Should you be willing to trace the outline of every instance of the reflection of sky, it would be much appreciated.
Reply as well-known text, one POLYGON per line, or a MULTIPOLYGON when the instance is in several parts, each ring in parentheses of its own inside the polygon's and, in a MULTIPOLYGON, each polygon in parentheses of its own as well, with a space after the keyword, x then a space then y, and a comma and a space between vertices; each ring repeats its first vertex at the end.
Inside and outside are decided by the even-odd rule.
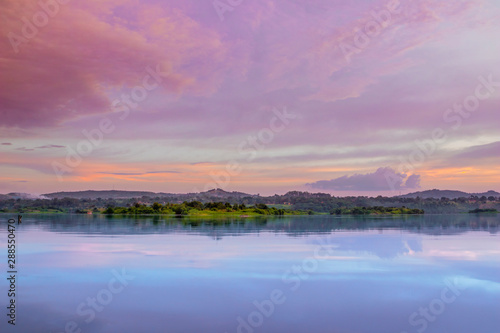
POLYGON ((394 258, 400 255, 412 254, 422 251, 421 236, 404 235, 400 233, 375 233, 371 232, 363 234, 356 233, 349 235, 338 234, 334 237, 329 237, 329 243, 339 251, 348 251, 359 252, 367 254, 373 254, 380 258, 394 258))
MULTIPOLYGON (((456 278, 469 288, 429 327, 428 332, 475 332, 479 326, 484 333, 500 331, 497 316, 500 293, 500 248, 497 236, 485 231, 467 231, 461 234, 435 235, 394 229, 337 231, 322 234, 312 233, 299 237, 291 237, 284 232, 261 230, 237 236, 226 235, 218 240, 194 233, 178 232, 141 234, 131 230, 127 233, 93 235, 83 232, 52 232, 42 226, 22 225, 17 234, 19 265, 18 332, 61 332, 67 320, 75 320, 85 332, 236 332, 237 316, 244 317, 256 309, 251 302, 266 300, 273 289, 282 289, 288 300, 255 332, 414 332, 415 328, 408 325, 408 316, 440 295, 446 280, 456 278), (88 297, 95 297, 113 276, 110 270, 123 268, 136 277, 90 324, 86 324, 75 312, 77 306, 88 297), (290 291, 291 284, 282 280, 284 273, 313 255, 320 243, 334 250, 319 263, 316 269, 302 279, 297 292, 290 291)), ((0 248, 6 249, 6 234, 3 228, 0 237, 0 248)), ((0 324, 1 332, 13 332, 3 320, 0 324)), ((0 290, 7 290, 6 279, 0 281, 0 290)), ((5 251, 1 251, 0 260, 6 262, 5 251)), ((1 306, 8 299, 2 291, 1 306)))

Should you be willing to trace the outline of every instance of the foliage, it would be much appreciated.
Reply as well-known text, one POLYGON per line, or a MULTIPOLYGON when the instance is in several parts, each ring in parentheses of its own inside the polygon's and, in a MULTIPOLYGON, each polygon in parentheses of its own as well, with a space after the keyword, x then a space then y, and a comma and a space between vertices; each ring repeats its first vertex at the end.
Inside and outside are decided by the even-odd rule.
POLYGON ((238 215, 287 215, 292 215, 305 214, 304 212, 281 209, 270 207, 264 204, 259 204, 249 207, 243 204, 236 204, 232 205, 227 202, 212 202, 203 204, 198 201, 193 201, 189 202, 184 202, 180 204, 175 204, 167 203, 163 205, 156 202, 149 206, 149 205, 138 203, 128 207, 107 207, 103 212, 103 214, 119 214, 123 215, 136 214, 174 214, 180 216, 204 215, 209 214, 223 214, 232 213, 238 215))
POLYGON ((403 207, 401 208, 376 206, 378 207, 369 207, 371 208, 363 207, 355 207, 351 209, 345 208, 344 209, 340 208, 335 209, 330 212, 331 215, 372 215, 389 214, 393 215, 398 214, 424 214, 424 210, 418 209, 411 209, 403 207))
POLYGON ((277 195, 265 197, 257 196, 234 195, 229 192, 223 200, 215 195, 188 194, 170 195, 166 197, 156 197, 144 196, 136 198, 105 198, 83 199, 70 198, 38 199, 15 199, 11 198, 0 200, 0 212, 49 212, 70 213, 105 212, 109 214, 176 214, 181 215, 206 214, 275 215, 305 214, 312 213, 354 214, 364 215, 367 210, 372 210, 367 214, 394 214, 397 209, 419 209, 431 214, 448 213, 464 213, 477 209, 495 209, 500 210, 500 197, 473 196, 450 199, 444 198, 434 198, 374 197, 361 196, 357 197, 336 197, 329 194, 292 191, 282 195, 277 195))
POLYGON ((482 209, 476 208, 478 209, 470 210, 469 213, 498 213, 497 209, 482 209))

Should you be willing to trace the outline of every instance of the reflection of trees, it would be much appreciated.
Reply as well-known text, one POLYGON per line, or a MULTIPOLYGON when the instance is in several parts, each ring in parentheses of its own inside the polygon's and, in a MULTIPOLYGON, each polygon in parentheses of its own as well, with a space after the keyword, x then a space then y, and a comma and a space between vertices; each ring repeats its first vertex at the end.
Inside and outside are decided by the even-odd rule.
POLYGON ((449 215, 393 216, 376 217, 372 216, 362 216, 358 217, 350 216, 311 216, 242 218, 220 218, 216 219, 196 218, 173 218, 158 216, 130 216, 125 217, 94 215, 24 215, 22 227, 27 228, 37 224, 39 228, 55 232, 68 232, 86 234, 101 234, 105 235, 122 234, 137 234, 186 232, 200 234, 218 238, 228 235, 235 235, 264 232, 282 233, 292 237, 296 237, 313 234, 321 235, 343 230, 381 230, 386 229, 405 230, 416 233, 443 235, 459 234, 469 231, 487 231, 491 233, 497 233, 499 225, 500 218, 494 215, 487 216, 469 214, 449 215))

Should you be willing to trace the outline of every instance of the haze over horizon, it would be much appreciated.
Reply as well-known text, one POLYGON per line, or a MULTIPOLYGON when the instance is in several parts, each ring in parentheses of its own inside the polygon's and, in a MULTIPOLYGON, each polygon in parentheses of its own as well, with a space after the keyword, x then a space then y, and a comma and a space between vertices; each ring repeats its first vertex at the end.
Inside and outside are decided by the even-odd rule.
POLYGON ((0 57, 0 193, 21 192, 42 194, 51 192, 108 189, 178 193, 201 192, 216 187, 231 191, 269 195, 293 190, 334 193, 338 196, 357 195, 395 195, 438 188, 477 193, 500 190, 500 77, 498 32, 500 28, 500 2, 495 0, 423 1, 402 0, 353 2, 322 0, 243 1, 237 6, 224 1, 170 0, 41 1, 5 0, 2 5, 0 57))

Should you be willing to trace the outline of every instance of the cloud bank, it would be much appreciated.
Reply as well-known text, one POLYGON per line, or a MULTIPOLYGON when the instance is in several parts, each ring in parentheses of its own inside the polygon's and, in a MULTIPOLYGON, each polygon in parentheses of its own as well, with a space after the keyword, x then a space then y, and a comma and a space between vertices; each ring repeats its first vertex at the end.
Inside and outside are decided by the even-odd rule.
POLYGON ((245 1, 226 12, 222 22, 211 1, 187 0, 104 0, 68 1, 31 37, 14 49, 9 40, 10 32, 23 36, 22 29, 41 9, 40 4, 55 1, 3 0, 0 27, 0 120, 0 180, 16 192, 26 189, 10 185, 19 180, 28 180, 32 191, 44 193, 62 190, 120 187, 141 190, 189 192, 212 181, 210 173, 223 173, 229 160, 242 160, 238 145, 269 126, 273 108, 285 107, 297 117, 249 162, 242 162, 243 172, 230 180, 232 190, 272 194, 296 189, 314 180, 316 188, 387 189, 385 175, 365 175, 381 166, 397 167, 415 148, 415 142, 429 139, 434 128, 443 128, 448 139, 409 177, 385 170, 394 190, 422 187, 455 188, 456 183, 469 192, 480 192, 500 182, 498 134, 500 90, 500 44, 494 42, 498 39, 500 7, 497 0, 400 0, 400 9, 378 33, 373 33, 374 21, 384 20, 382 14, 390 0, 345 1, 335 0, 263 0, 245 1), (110 118, 116 128, 60 184, 51 166, 54 161, 65 163, 69 151, 86 139, 83 130, 90 132, 97 129, 102 118, 110 118), (159 65, 165 75, 157 88, 150 91, 125 120, 113 109, 114 101, 144 85, 143 78, 159 65), (481 101, 478 110, 465 117, 456 111, 444 117, 445 112, 475 92, 478 76, 493 77, 491 97, 481 101), (348 45, 357 49, 348 62, 340 45, 348 45), (182 174, 145 172, 145 170, 183 170, 182 174), (360 31, 372 27, 367 40, 360 39, 360 31))
POLYGON ((398 173, 393 169, 389 167, 382 167, 373 172, 374 173, 347 175, 329 180, 322 180, 306 184, 314 189, 342 191, 379 191, 398 190, 415 189, 420 188, 420 175, 407 175, 402 173, 398 173))

